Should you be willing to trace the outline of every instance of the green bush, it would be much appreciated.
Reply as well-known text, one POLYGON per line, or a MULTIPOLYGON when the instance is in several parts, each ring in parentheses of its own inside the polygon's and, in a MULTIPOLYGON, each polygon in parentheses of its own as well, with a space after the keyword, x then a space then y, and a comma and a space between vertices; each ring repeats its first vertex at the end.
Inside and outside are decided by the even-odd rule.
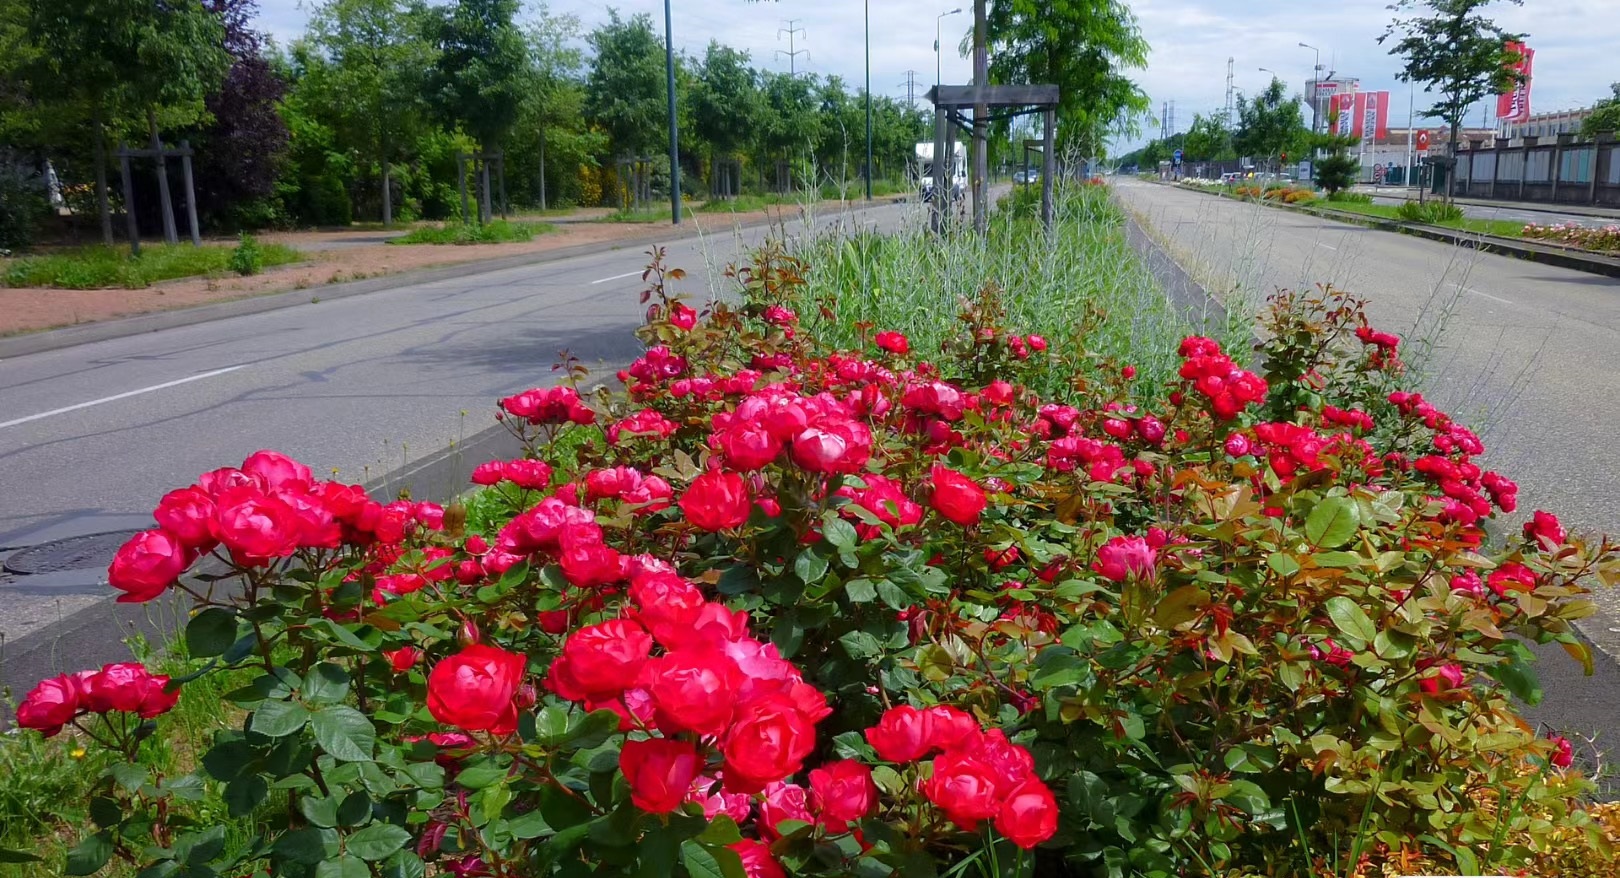
POLYGON ((1372 204, 1372 197, 1365 193, 1352 192, 1346 189, 1332 193, 1327 196, 1327 200, 1334 203, 1349 204, 1372 204))
POLYGON ((535 236, 553 230, 554 226, 546 223, 530 222, 510 222, 503 220, 496 220, 484 225, 452 223, 441 226, 418 228, 401 237, 390 240, 391 244, 407 245, 412 244, 461 245, 526 242, 532 240, 535 236))
MULTIPOLYGON (((8 287, 51 287, 69 289, 143 288, 157 282, 192 276, 218 274, 236 270, 238 247, 180 245, 144 245, 140 256, 133 258, 125 248, 98 246, 76 248, 13 260, 5 269, 2 281, 8 287)), ((281 245, 255 245, 259 269, 300 261, 304 257, 297 250, 281 245)))
POLYGON ((49 203, 39 175, 11 162, 0 151, 0 251, 24 248, 34 241, 39 225, 49 214, 49 203))
POLYGON ((250 276, 260 273, 263 269, 263 252, 256 239, 252 236, 245 233, 240 236, 239 244, 232 252, 229 263, 229 269, 242 276, 250 276))
POLYGON ((1425 202, 1407 201, 1397 207, 1397 216, 1403 221, 1431 224, 1438 224, 1461 221, 1464 215, 1462 209, 1457 205, 1441 201, 1429 201, 1425 202))

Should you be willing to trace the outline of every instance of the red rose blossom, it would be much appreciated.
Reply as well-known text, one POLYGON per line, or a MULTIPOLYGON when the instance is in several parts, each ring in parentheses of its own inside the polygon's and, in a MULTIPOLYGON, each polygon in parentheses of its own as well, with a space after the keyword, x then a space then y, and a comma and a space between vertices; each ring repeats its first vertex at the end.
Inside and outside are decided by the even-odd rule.
POLYGON ((1057 832, 1058 806, 1050 789, 1038 779, 1029 777, 1007 794, 995 818, 994 825, 999 832, 1021 848, 1030 849, 1052 837, 1057 832))
POLYGON ((933 491, 930 500, 932 507, 949 521, 964 526, 976 524, 987 505, 987 499, 984 490, 976 482, 950 469, 937 465, 932 470, 933 491))
POLYGON ((693 742, 656 738, 626 741, 620 752, 620 768, 630 786, 632 804, 649 813, 662 814, 677 810, 684 802, 689 789, 703 767, 693 742))
POLYGON ((707 472, 694 479, 679 501, 679 505, 687 520, 698 528, 713 532, 739 527, 747 521, 752 505, 744 479, 739 474, 715 470, 707 472))
POLYGON ((118 602, 144 602, 156 598, 177 581, 190 566, 196 554, 173 534, 161 528, 138 533, 119 548, 108 570, 108 582, 114 588, 125 593, 118 598, 118 602))
POLYGON ((428 676, 427 705, 430 713, 438 722, 468 731, 489 731, 507 735, 516 728, 516 710, 513 700, 525 670, 526 658, 485 644, 475 644, 437 663, 428 676))

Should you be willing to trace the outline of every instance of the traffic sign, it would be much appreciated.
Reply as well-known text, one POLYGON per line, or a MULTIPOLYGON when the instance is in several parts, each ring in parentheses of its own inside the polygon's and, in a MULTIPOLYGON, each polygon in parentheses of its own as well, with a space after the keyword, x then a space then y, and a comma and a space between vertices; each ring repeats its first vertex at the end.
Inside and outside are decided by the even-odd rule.
POLYGON ((1184 153, 1182 149, 1178 148, 1173 152, 1173 160, 1176 165, 1182 163, 1184 153))

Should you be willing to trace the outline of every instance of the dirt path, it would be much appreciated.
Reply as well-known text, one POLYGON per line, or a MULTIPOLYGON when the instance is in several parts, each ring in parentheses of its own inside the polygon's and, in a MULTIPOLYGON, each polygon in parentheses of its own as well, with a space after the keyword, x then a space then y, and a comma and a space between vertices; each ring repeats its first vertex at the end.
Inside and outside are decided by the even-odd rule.
MULTIPOLYGON (((393 233, 379 230, 267 233, 261 239, 302 249, 308 261, 274 269, 253 277, 224 276, 187 278, 160 283, 144 289, 69 290, 50 288, 0 288, 0 336, 61 327, 332 284, 425 268, 645 238, 669 227, 656 223, 611 223, 588 221, 554 222, 554 230, 523 243, 457 246, 441 245, 393 245, 385 242, 393 233)), ((803 213, 798 205, 785 205, 754 212, 694 214, 685 224, 712 233, 743 224, 796 219, 803 213)), ((823 210, 837 209, 838 202, 827 202, 823 210)))

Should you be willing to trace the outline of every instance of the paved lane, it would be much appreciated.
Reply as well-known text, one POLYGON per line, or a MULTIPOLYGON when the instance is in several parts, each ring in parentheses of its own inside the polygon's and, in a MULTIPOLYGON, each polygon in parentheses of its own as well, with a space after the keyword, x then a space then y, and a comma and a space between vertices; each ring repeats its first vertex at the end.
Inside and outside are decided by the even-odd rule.
MULTIPOLYGON (((149 511, 161 493, 262 447, 275 448, 353 481, 368 481, 489 427, 496 397, 555 380, 550 367, 566 348, 599 373, 608 375, 640 353, 631 331, 642 316, 637 297, 646 252, 622 250, 367 294, 0 361, 0 548, 89 533, 146 526, 149 511)), ((724 282, 720 270, 766 234, 759 228, 725 236, 676 240, 668 246, 668 262, 690 272, 679 288, 701 301, 724 282)), ((31 594, 0 587, 0 637, 12 639, 107 597, 105 589, 91 588, 31 594)), ((915 212, 915 206, 899 205, 818 218, 821 227, 841 222, 893 226, 915 212)))

